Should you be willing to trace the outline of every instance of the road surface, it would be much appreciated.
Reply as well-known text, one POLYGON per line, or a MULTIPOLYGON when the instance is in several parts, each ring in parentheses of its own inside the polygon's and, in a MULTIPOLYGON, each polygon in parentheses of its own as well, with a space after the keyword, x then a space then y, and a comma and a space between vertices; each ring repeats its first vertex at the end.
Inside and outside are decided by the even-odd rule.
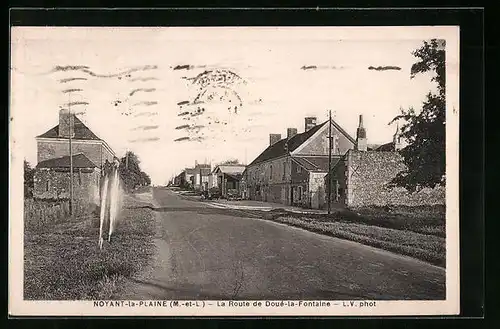
POLYGON ((417 260, 349 241, 321 235, 285 225, 250 217, 241 211, 213 208, 202 202, 188 200, 166 189, 153 189, 153 196, 158 225, 157 244, 158 252, 152 269, 138 278, 132 280, 117 298, 124 299, 178 299, 208 299, 213 300, 226 299, 258 299, 279 300, 283 299, 350 300, 356 299, 375 300, 414 300, 445 299, 445 270, 417 260))

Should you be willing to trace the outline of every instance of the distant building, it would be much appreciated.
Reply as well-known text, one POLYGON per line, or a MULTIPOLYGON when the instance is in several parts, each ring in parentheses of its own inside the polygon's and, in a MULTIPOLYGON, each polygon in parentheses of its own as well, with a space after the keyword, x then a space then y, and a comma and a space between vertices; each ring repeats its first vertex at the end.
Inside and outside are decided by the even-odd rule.
POLYGON ((196 163, 195 167, 193 170, 194 183, 193 187, 197 190, 205 191, 208 190, 209 186, 209 178, 211 174, 211 168, 210 164, 200 164, 196 163))
POLYGON ((287 205, 294 205, 311 208, 322 208, 325 204, 325 194, 324 177, 328 171, 329 142, 328 137, 330 124, 332 139, 331 147, 333 161, 337 160, 356 145, 356 141, 333 120, 331 122, 327 121, 317 125, 315 117, 306 117, 305 122, 305 128, 303 133, 297 133, 297 128, 287 128, 287 137, 282 139, 280 134, 270 134, 270 145, 251 163, 247 166, 243 180, 244 184, 244 192, 249 199, 281 203, 287 205))
POLYGON ((115 153, 106 142, 98 137, 74 114, 70 114, 68 110, 60 110, 59 115, 59 124, 43 134, 36 137, 37 145, 37 163, 34 176, 34 197, 41 199, 69 199, 70 181, 70 165, 69 134, 72 130, 73 176, 74 199, 98 201, 100 177, 106 164, 117 160, 115 153))
POLYGON ((240 195, 240 182, 244 171, 246 167, 245 165, 237 164, 226 164, 224 165, 217 165, 212 171, 210 178, 210 187, 218 189, 223 197, 228 197, 228 195, 240 195))

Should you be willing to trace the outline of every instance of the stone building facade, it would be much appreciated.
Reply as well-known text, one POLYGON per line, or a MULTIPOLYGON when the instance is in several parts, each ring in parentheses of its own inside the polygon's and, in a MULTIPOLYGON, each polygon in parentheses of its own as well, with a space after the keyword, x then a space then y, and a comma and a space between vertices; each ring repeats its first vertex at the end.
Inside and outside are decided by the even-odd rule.
MULTIPOLYGON (((329 120, 317 125, 316 118, 308 117, 305 121, 305 128, 303 133, 298 134, 296 128, 288 128, 286 138, 281 139, 281 134, 270 134, 270 145, 253 162, 248 165, 244 174, 245 191, 249 199, 280 203, 287 205, 295 205, 310 208, 321 208, 325 205, 324 176, 328 173, 329 133, 329 120)), ((333 120, 330 122, 332 139, 332 152, 333 158, 338 157, 354 147, 356 141, 333 120)))
POLYGON ((75 114, 63 109, 59 114, 59 124, 43 134, 36 137, 37 145, 37 165, 35 169, 34 192, 34 197, 40 199, 69 199, 70 177, 70 150, 69 143, 70 131, 72 138, 71 146, 73 157, 73 186, 74 198, 77 200, 94 202, 99 194, 100 178, 106 163, 112 163, 117 160, 115 153, 106 142, 95 135, 75 114))
MULTIPOLYGON (((34 174, 34 197, 38 199, 48 199, 53 200, 70 198, 70 173, 69 156, 46 160, 38 163, 37 168, 34 174)), ((99 200, 99 191, 100 169, 94 164, 84 155, 80 153, 73 157, 73 188, 74 198, 89 203, 98 204, 99 200)))
POLYGON ((68 110, 62 109, 59 114, 59 124, 43 134, 36 137, 37 145, 37 162, 41 162, 50 159, 69 155, 69 125, 72 124, 73 128, 72 148, 73 154, 82 153, 95 164, 98 168, 102 169, 106 161, 113 162, 116 156, 114 152, 105 141, 96 136, 77 116, 68 112, 68 110))
POLYGON ((325 177, 325 187, 330 179, 332 191, 331 197, 334 205, 353 207, 394 205, 417 206, 424 205, 445 204, 445 187, 426 188, 414 193, 410 193, 402 187, 392 188, 388 185, 396 175, 406 168, 401 155, 397 152, 401 147, 401 143, 397 130, 392 143, 385 144, 374 150, 358 147, 354 150, 350 150, 343 156, 338 159, 332 167, 330 174, 325 177))

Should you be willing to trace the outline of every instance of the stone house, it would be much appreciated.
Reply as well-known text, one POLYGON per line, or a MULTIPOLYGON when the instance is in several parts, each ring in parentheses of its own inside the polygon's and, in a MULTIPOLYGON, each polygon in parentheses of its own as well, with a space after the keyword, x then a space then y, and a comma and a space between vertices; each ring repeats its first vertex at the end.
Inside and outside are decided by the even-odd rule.
MULTIPOLYGON (((34 196, 39 199, 50 199, 54 200, 61 199, 69 199, 70 195, 70 156, 64 156, 62 157, 49 159, 38 163, 36 167, 35 176, 34 196)), ((73 155, 73 188, 74 198, 80 200, 90 203, 98 204, 99 200, 99 189, 100 169, 82 153, 73 155)))
POLYGON ((432 189, 426 188, 412 194, 403 188, 392 188, 388 185, 395 176, 406 168, 402 157, 397 151, 403 146, 397 129, 392 142, 384 144, 373 150, 366 148, 366 132, 362 126, 361 120, 358 134, 365 140, 355 150, 350 150, 343 156, 333 163, 331 171, 325 178, 325 187, 330 179, 332 205, 336 206, 351 207, 397 205, 416 206, 421 205, 444 204, 445 200, 445 187, 439 187, 432 189))
POLYGON ((106 164, 117 160, 115 153, 106 142, 95 135, 75 114, 64 109, 59 112, 59 124, 43 134, 36 137, 37 147, 37 164, 34 175, 34 197, 42 199, 53 198, 63 199, 69 197, 68 191, 70 183, 69 170, 70 163, 69 135, 71 130, 72 135, 73 173, 73 181, 82 185, 74 185, 74 197, 83 200, 94 200, 95 190, 99 191, 100 179, 94 180, 96 174, 99 178, 106 164))
POLYGON ((280 134, 270 134, 269 146, 252 162, 247 166, 244 179, 245 191, 249 199, 293 205, 311 208, 323 208, 325 204, 325 192, 324 177, 328 171, 329 139, 328 141, 329 127, 331 127, 332 143, 332 161, 337 160, 349 150, 355 147, 356 141, 339 125, 333 120, 323 122, 317 126, 315 117, 306 117, 305 122, 305 128, 303 133, 297 133, 297 128, 287 128, 287 137, 282 139, 280 134))
POLYGON ((227 197, 228 193, 235 194, 240 194, 240 182, 244 171, 246 167, 244 165, 236 164, 227 164, 225 165, 219 165, 215 167, 212 171, 210 178, 210 186, 213 188, 218 188, 220 192, 223 197, 227 197))

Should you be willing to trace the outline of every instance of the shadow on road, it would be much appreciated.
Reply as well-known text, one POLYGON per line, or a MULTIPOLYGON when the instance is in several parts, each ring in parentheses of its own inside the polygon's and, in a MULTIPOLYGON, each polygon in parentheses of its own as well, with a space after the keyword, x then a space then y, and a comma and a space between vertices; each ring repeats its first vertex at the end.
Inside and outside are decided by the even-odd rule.
POLYGON ((262 218, 258 214, 252 213, 248 211, 239 210, 235 209, 227 209, 207 207, 156 207, 152 205, 146 205, 142 206, 127 207, 127 209, 150 209, 156 212, 194 212, 201 215, 223 215, 236 217, 249 218, 262 218))

